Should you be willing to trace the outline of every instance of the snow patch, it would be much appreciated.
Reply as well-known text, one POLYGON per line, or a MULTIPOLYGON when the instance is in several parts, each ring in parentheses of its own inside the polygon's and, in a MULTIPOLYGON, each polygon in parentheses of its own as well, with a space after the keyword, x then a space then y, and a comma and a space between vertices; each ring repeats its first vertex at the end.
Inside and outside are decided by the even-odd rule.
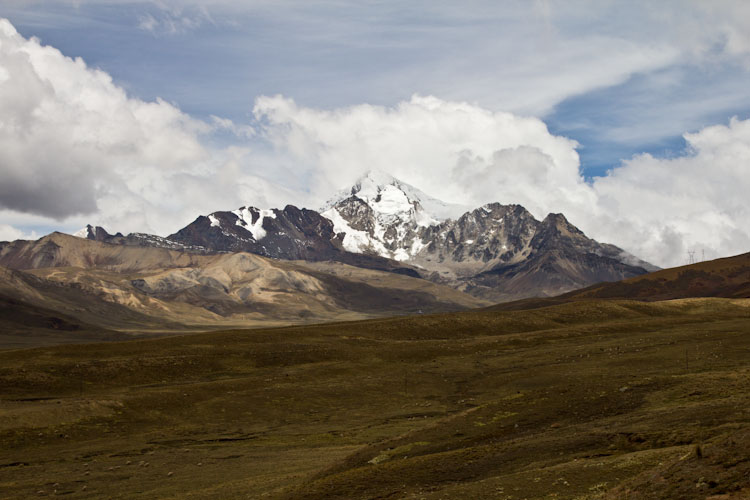
POLYGON ((427 246, 427 245, 422 242, 420 238, 415 238, 409 251, 409 253, 413 256, 417 254, 423 249, 427 246))
POLYGON ((415 214, 415 221, 417 225, 423 227, 427 227, 436 225, 440 223, 440 221, 434 218, 424 210, 417 210, 415 214))
POLYGON ((356 182, 350 189, 341 191, 328 201, 321 213, 333 221, 335 231, 345 233, 345 249, 355 252, 372 251, 382 256, 399 260, 407 260, 425 247, 421 242, 414 241, 421 228, 435 226, 451 216, 465 212, 466 207, 446 204, 401 181, 382 171, 370 171, 356 182), (351 226, 355 220, 345 220, 339 211, 340 204, 353 196, 361 200, 371 208, 374 218, 371 232, 353 230, 351 226))
POLYGON ((84 239, 87 239, 89 232, 89 226, 87 226, 74 233, 73 232, 73 236, 84 239))
POLYGON ((407 195, 402 191, 393 185, 388 185, 378 189, 379 190, 375 197, 366 196, 365 200, 371 207, 376 212, 383 214, 395 215, 405 213, 409 213, 413 208, 407 195))
POLYGON ((340 191, 325 204, 324 210, 328 210, 340 202, 353 195, 365 201, 376 213, 387 214, 406 214, 413 210, 415 222, 421 226, 430 226, 451 218, 457 218, 467 211, 469 207, 464 205, 446 203, 430 196, 418 189, 397 179, 385 172, 377 170, 372 170, 356 181, 352 187, 340 191))
POLYGON ((390 253, 381 242, 372 238, 367 232, 353 229, 336 209, 331 208, 322 213, 323 216, 328 218, 333 222, 334 232, 345 234, 342 244, 345 250, 355 253, 362 253, 367 250, 375 251, 379 255, 390 258, 390 253))
POLYGON ((394 252, 393 259, 397 261, 403 261, 408 260, 410 256, 408 252, 404 249, 403 248, 399 248, 394 252))
POLYGON ((258 209, 254 207, 243 207, 240 209, 231 212, 238 217, 238 219, 235 224, 249 231, 256 242, 264 238, 267 234, 265 230, 262 226, 266 216, 273 219, 277 218, 275 212, 271 209, 258 209), (253 223, 253 216, 257 213, 257 220, 253 223))

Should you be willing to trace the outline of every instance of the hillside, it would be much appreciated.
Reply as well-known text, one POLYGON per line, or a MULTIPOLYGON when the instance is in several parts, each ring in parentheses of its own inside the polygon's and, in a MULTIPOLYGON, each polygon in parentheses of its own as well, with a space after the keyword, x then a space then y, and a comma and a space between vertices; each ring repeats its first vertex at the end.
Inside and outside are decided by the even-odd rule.
POLYGON ((490 309, 499 310, 518 310, 531 309, 590 299, 657 301, 695 297, 750 298, 750 253, 656 271, 648 274, 616 282, 605 282, 549 298, 531 298, 494 305, 490 309))
MULTIPOLYGON (((106 329, 133 332, 172 332, 213 329, 230 326, 245 327, 360 319, 381 316, 448 311, 482 306, 488 303, 451 288, 401 274, 364 269, 334 262, 279 261, 247 253, 204 255, 162 248, 116 245, 55 233, 36 241, 11 243, 0 251, 0 265, 15 268, 0 274, 0 290, 8 297, 106 329)), ((77 331, 70 330, 70 337, 76 337, 77 331)))
POLYGON ((72 498, 259 498, 292 499, 439 498, 692 500, 748 498, 750 377, 747 361, 750 348, 750 303, 745 299, 711 298, 656 302, 590 300, 527 311, 474 311, 267 330, 240 330, 155 339, 0 352, 0 490, 6 499, 68 495, 72 498))
POLYGON ((621 298, 645 300, 660 300, 691 297, 717 297, 740 298, 750 297, 750 252, 740 255, 657 271, 649 274, 628 279, 615 283, 601 283, 585 289, 572 292, 563 297, 590 298, 621 298))
POLYGON ((127 340, 128 335, 85 323, 78 318, 64 314, 58 311, 37 306, 0 291, 0 348, 16 348, 31 347, 47 344, 55 344, 71 342, 86 342, 112 340, 127 340))

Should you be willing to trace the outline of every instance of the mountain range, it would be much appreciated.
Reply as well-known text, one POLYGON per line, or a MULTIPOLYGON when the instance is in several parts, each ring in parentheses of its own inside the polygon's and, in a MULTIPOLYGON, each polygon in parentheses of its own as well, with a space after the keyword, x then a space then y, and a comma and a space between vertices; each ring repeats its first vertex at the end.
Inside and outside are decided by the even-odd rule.
POLYGON ((233 211, 220 211, 199 217, 186 227, 167 237, 168 241, 190 248, 198 248, 210 251, 243 251, 280 259, 299 259, 311 261, 333 260, 360 266, 403 273, 440 283, 492 301, 507 301, 526 297, 555 295, 603 281, 615 281, 653 271, 656 267, 633 256, 613 245, 599 243, 587 237, 561 214, 550 214, 541 222, 521 205, 493 203, 471 210, 463 206, 444 203, 383 172, 368 172, 349 189, 340 191, 319 211, 297 208, 288 204, 284 209, 265 210, 254 207, 243 207, 233 211))
POLYGON ((0 299, 19 328, 78 332, 78 338, 116 338, 115 332, 172 332, 223 326, 268 325, 350 320, 402 314, 451 311, 534 297, 554 296, 600 283, 638 277, 656 268, 619 248, 588 238, 561 214, 550 214, 541 221, 520 205, 487 204, 475 209, 444 203, 387 174, 371 171, 348 189, 335 194, 319 211, 288 205, 282 209, 241 208, 197 217, 191 224, 166 237, 143 233, 111 234, 101 227, 88 226, 74 235, 53 233, 35 241, 0 242, 0 299))

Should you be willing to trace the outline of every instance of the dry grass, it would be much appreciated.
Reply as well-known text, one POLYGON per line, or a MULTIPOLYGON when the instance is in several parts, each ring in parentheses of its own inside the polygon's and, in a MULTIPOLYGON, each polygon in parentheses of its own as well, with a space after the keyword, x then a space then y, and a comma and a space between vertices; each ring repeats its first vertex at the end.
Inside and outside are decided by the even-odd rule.
POLYGON ((693 297, 718 297, 741 298, 750 297, 750 253, 667 269, 614 283, 601 283, 585 289, 571 292, 563 297, 567 298, 606 298, 658 300, 693 297))
POLYGON ((706 498, 709 494, 737 496, 746 483, 750 392, 750 309, 742 302, 706 299, 660 303, 616 302, 581 302, 530 311, 503 312, 481 311, 289 328, 219 332, 130 342, 61 346, 0 352, 0 498, 30 498, 65 494, 70 498, 559 498, 679 498, 706 498), (650 490, 646 487, 656 474, 666 487, 650 490), (703 458, 695 457, 696 445, 701 446, 703 458), (678 489, 688 479, 693 486, 678 489))

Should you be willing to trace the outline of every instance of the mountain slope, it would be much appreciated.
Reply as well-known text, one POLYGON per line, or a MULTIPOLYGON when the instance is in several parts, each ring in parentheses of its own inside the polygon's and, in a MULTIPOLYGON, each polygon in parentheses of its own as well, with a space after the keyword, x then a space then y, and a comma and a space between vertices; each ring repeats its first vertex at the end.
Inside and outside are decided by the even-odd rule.
POLYGON ((167 238, 173 241, 202 246, 215 250, 228 251, 245 251, 269 257, 291 260, 320 260, 323 256, 337 254, 339 250, 334 240, 336 236, 331 223, 314 211, 288 205, 282 210, 262 210, 252 207, 245 207, 229 212, 216 212, 208 216, 198 217, 193 223, 167 238))
POLYGON ((214 252, 248 252, 277 259, 316 261, 332 260, 361 267, 403 274, 418 277, 419 272, 409 266, 400 264, 382 256, 351 253, 342 248, 342 235, 336 233, 332 222, 315 211, 288 205, 283 210, 264 210, 253 207, 243 207, 237 210, 215 212, 207 216, 200 216, 191 224, 166 238, 187 248, 204 248, 214 252))
MULTIPOLYGON (((81 334, 86 330, 93 330, 103 331, 105 337, 110 338, 113 330, 148 330, 183 329, 178 317, 170 319, 165 315, 156 316, 148 314, 147 307, 133 307, 135 301, 127 300, 127 294, 120 290, 112 280, 101 281, 98 287, 91 286, 84 281, 75 279, 75 275, 81 272, 75 268, 54 268, 54 271, 44 270, 19 271, 0 267, 0 295, 6 299, 7 304, 17 304, 20 310, 26 310, 30 317, 34 316, 53 317, 46 323, 47 329, 60 331, 58 337, 68 331, 67 340, 77 340, 88 336, 81 334), (54 279, 50 278, 47 274, 54 274, 54 279)), ((17 321, 13 328, 9 322, 5 333, 14 335, 25 334, 27 325, 17 321)), ((2 316, 8 322, 14 315, 9 313, 2 316)), ((45 326, 35 321, 34 324, 40 327, 45 326)), ((41 332, 32 332, 35 336, 41 332)))
POLYGON ((527 291, 536 290, 535 296, 554 296, 572 290, 584 287, 592 283, 617 281, 646 273, 647 268, 629 264, 633 259, 616 246, 599 243, 588 238, 560 214, 551 214, 536 226, 532 237, 525 246, 525 258, 514 261, 511 257, 508 264, 499 263, 489 270, 465 280, 470 287, 476 287, 474 294, 479 296, 483 290, 486 295, 496 297, 500 289, 509 299, 533 296, 527 291))
POLYGON ((572 291, 555 297, 526 299, 494 305, 489 309, 500 310, 513 310, 534 309, 578 301, 587 301, 600 299, 617 300, 660 301, 704 297, 730 298, 739 299, 750 298, 750 252, 741 255, 656 271, 648 274, 615 282, 599 283, 589 287, 572 291))
POLYGON ((591 287, 566 294, 564 298, 621 298, 652 301, 694 297, 750 298, 750 252, 745 254, 662 270, 615 283, 602 283, 591 287))
POLYGON ((202 254, 211 253, 211 251, 205 247, 194 245, 184 245, 176 241, 166 238, 151 234, 143 233, 131 233, 126 236, 119 232, 113 235, 109 233, 103 228, 99 226, 94 227, 90 224, 73 234, 74 237, 118 245, 154 247, 202 254))
POLYGON ((7 348, 19 348, 71 342, 87 342, 109 340, 125 340, 130 336, 102 327, 87 323, 79 318, 62 313, 58 310, 40 306, 20 299, 12 288, 5 286, 4 280, 10 271, 0 267, 0 347, 7 348))
POLYGON ((36 241, 17 241, 0 249, 0 265, 24 271, 9 271, 0 288, 8 296, 107 328, 125 330, 156 330, 212 327, 218 325, 249 326, 345 320, 409 313, 447 311, 483 306, 488 303, 448 287, 399 274, 363 269, 334 262, 313 263, 275 260, 248 253, 233 253, 202 255, 159 248, 116 245, 55 233, 36 241))
POLYGON ((421 191, 413 195, 413 188, 395 179, 375 173, 369 173, 349 190, 350 196, 333 202, 324 215, 331 217, 337 230, 348 231, 344 237, 345 247, 350 250, 390 257, 419 268, 427 278, 491 300, 511 300, 525 297, 554 295, 602 281, 614 281, 642 274, 657 268, 628 254, 614 245, 601 244, 587 237, 560 214, 551 214, 540 222, 522 206, 492 203, 468 212, 455 219, 434 217, 422 207, 419 197, 427 197, 421 191))
POLYGON ((422 247, 421 234, 423 230, 440 222, 459 215, 466 210, 463 206, 447 204, 427 195, 416 188, 397 179, 383 172, 370 171, 357 181, 350 189, 341 191, 327 203, 322 214, 333 222, 336 233, 343 234, 342 245, 348 251, 358 253, 368 253, 401 261, 409 260, 422 247))

